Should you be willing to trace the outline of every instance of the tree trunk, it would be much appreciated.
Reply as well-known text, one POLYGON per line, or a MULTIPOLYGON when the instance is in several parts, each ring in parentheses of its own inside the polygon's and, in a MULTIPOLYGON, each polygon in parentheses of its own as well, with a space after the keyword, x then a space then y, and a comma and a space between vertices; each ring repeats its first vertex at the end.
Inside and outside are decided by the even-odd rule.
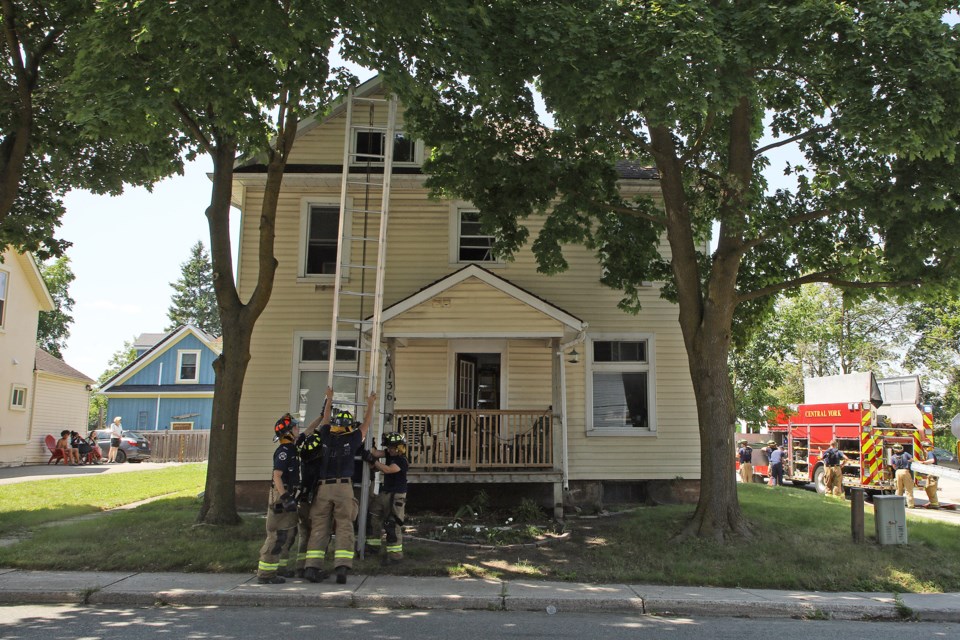
POLYGON ((237 441, 240 401, 245 376, 250 357, 250 332, 237 327, 227 327, 227 319, 223 319, 224 337, 223 351, 213 363, 216 377, 209 449, 208 470, 203 504, 197 520, 206 524, 223 525, 239 524, 240 520, 237 512, 235 494, 237 441))
POLYGON ((700 434, 701 480, 699 502, 691 520, 679 535, 678 540, 690 537, 711 538, 718 541, 741 537, 751 537, 752 533, 743 515, 738 501, 736 478, 733 468, 735 411, 733 389, 730 379, 728 362, 729 342, 729 328, 723 333, 723 327, 705 323, 694 343, 687 346, 688 358, 696 400, 700 434))

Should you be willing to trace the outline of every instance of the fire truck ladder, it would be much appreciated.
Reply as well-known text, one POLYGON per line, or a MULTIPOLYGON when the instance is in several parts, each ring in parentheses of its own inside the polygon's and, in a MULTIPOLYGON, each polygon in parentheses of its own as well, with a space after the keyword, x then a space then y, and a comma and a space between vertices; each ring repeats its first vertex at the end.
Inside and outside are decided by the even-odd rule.
MULTIPOLYGON (((346 95, 346 121, 340 201, 339 238, 329 355, 328 384, 340 396, 352 396, 354 400, 334 399, 334 406, 350 406, 356 419, 360 421, 369 390, 378 390, 381 364, 381 323, 386 252, 386 241, 396 127, 397 105, 395 98, 373 98, 356 96, 352 87, 346 95), (354 368, 337 368, 338 352, 342 359, 356 362, 354 368), (343 338, 350 335, 356 336, 355 342, 343 338), (379 205, 375 202, 379 190, 379 205)), ((364 471, 358 539, 358 548, 362 557, 365 540, 365 525, 368 502, 369 472, 364 464, 364 471)), ((379 420, 370 424, 368 443, 382 430, 382 412, 378 411, 379 420)))

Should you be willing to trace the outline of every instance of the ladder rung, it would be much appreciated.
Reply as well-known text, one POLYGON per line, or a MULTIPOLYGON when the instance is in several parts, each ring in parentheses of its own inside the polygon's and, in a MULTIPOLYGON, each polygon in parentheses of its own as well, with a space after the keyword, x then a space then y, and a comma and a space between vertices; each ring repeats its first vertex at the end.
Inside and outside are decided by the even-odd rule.
POLYGON ((374 324, 372 320, 363 320, 340 317, 336 319, 338 323, 351 324, 370 325, 374 324))
POLYGON ((365 352, 370 352, 372 349, 364 347, 346 346, 336 346, 337 351, 342 351, 365 352))
POLYGON ((352 236, 347 236, 343 239, 350 241, 376 242, 380 241, 378 237, 353 236, 352 236))
POLYGON ((390 101, 385 98, 379 98, 359 96, 353 96, 353 102, 363 103, 386 104, 390 101))
POLYGON ((361 132, 384 132, 388 131, 388 127, 384 125, 356 124, 351 125, 351 130, 361 132))
POLYGON ((374 297, 376 293, 363 292, 357 291, 341 290, 339 294, 344 295, 359 297, 374 297))
POLYGON ((365 214, 381 214, 383 210, 377 209, 367 209, 351 208, 347 208, 346 211, 350 213, 365 214))
POLYGON ((369 377, 367 374, 352 373, 348 373, 335 371, 333 375, 336 377, 355 379, 365 379, 369 377))
POLYGON ((347 269, 356 269, 375 270, 377 267, 374 265, 368 265, 352 264, 342 263, 340 267, 347 269))

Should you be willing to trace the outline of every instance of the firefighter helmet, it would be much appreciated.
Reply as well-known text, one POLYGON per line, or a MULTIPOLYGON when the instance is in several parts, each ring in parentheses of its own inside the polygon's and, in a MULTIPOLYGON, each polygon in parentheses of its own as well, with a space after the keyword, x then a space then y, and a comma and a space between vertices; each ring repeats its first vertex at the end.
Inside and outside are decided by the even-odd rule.
POLYGON ((290 434, 293 429, 299 426, 298 421, 292 417, 290 413, 285 413, 276 423, 274 428, 275 432, 274 441, 277 441, 286 434, 290 434))
POLYGON ((387 447, 395 447, 406 443, 405 435, 400 432, 387 432, 382 435, 382 446, 387 447))
POLYGON ((354 419, 352 414, 348 411, 338 411, 332 420, 332 424, 335 426, 344 427, 348 427, 354 425, 354 419))
POLYGON ((777 444, 775 440, 771 440, 766 444, 769 446, 777 446, 777 444))
POLYGON ((894 452, 901 452, 905 449, 904 448, 903 444, 899 443, 895 443, 892 448, 894 452))

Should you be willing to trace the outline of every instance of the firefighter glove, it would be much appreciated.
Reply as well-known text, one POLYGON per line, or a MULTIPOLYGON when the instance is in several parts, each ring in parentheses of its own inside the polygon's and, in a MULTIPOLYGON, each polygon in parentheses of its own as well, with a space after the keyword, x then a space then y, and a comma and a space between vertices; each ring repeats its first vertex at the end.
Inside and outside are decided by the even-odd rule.
POLYGON ((278 503, 281 507, 281 511, 277 513, 284 511, 289 512, 293 512, 297 510, 297 502, 295 496, 288 492, 281 495, 278 503))
POLYGON ((361 453, 361 457, 363 461, 371 464, 375 462, 376 458, 369 449, 363 449, 361 453))

